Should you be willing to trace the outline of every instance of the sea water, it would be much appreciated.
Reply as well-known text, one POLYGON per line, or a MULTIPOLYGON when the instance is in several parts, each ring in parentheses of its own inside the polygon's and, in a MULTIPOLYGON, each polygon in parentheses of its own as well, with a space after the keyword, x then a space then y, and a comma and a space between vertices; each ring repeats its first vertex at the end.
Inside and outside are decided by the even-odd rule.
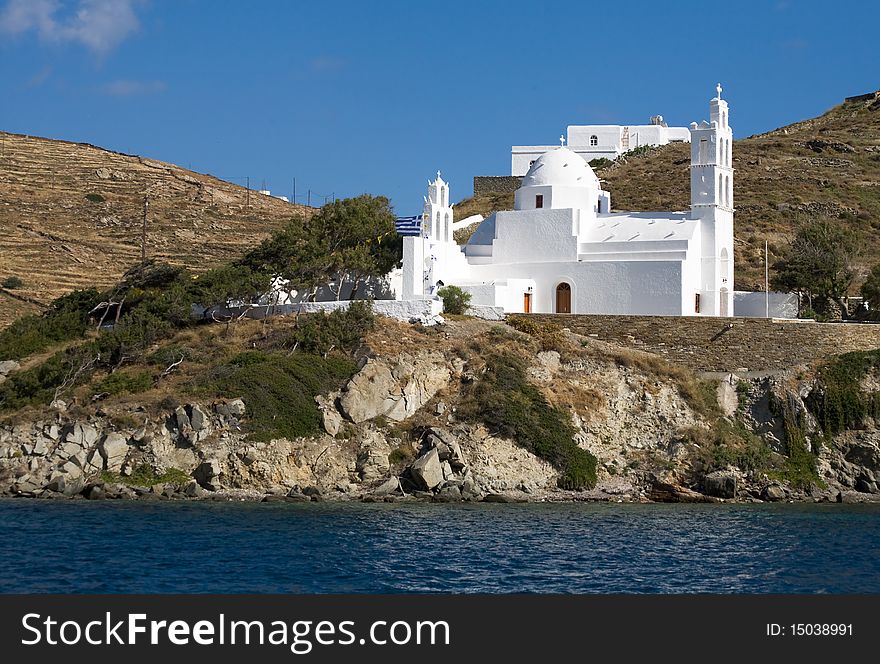
POLYGON ((0 500, 0 593, 728 593, 880 593, 880 506, 828 505, 434 504, 144 502, 0 500))

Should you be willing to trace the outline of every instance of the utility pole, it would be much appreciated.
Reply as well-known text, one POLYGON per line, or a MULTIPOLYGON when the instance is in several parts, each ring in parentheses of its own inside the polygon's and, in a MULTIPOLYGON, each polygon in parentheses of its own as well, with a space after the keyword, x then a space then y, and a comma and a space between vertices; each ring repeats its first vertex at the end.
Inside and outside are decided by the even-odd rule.
POLYGON ((247 176, 246 179, 246 211, 249 211, 250 189, 249 184, 249 176, 247 176))
POLYGON ((765 239, 765 312, 766 318, 770 318, 769 291, 769 262, 768 241, 765 239))
POLYGON ((307 205, 310 206, 310 189, 308 189, 307 198, 307 205))
POLYGON ((296 204, 296 179, 294 176, 293 181, 293 203, 296 204))

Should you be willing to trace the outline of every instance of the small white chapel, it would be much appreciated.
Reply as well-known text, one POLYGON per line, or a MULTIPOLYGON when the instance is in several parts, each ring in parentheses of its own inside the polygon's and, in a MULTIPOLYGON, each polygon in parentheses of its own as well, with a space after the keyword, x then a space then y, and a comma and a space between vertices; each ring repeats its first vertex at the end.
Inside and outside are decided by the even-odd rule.
POLYGON ((434 296, 442 285, 456 285, 472 294, 472 304, 500 307, 507 313, 550 313, 733 316, 733 204, 732 131, 729 124, 728 107, 719 84, 709 106, 709 120, 690 124, 691 160, 691 210, 679 212, 612 212, 611 197, 586 161, 563 143, 535 158, 515 195, 514 211, 498 211, 483 220, 464 247, 453 241, 454 212, 449 197, 449 184, 439 176, 427 186, 421 236, 404 237, 402 280, 397 299, 421 299, 434 296))

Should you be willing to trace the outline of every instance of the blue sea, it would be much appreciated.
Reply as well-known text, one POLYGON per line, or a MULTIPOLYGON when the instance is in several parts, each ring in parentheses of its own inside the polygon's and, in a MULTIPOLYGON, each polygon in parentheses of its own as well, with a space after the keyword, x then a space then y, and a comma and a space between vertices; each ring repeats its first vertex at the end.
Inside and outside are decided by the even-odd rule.
POLYGON ((0 502, 0 593, 763 593, 880 593, 880 506, 815 505, 427 504, 272 504, 193 502, 40 501, 9 499, 0 502))

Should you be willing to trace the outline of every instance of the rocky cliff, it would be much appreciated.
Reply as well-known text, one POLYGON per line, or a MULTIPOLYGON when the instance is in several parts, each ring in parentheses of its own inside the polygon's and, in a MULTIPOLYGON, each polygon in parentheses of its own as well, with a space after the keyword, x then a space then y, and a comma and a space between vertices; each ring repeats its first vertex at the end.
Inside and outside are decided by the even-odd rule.
MULTIPOLYGON (((880 498, 880 433, 871 417, 829 438, 808 406, 822 388, 812 368, 802 367, 761 377, 728 375, 720 382, 707 381, 652 355, 622 348, 563 330, 518 331, 506 325, 474 320, 451 321, 433 331, 382 319, 356 354, 360 367, 339 391, 318 395, 314 402, 324 431, 317 435, 257 441, 248 428, 249 406, 243 399, 186 400, 110 399, 89 404, 57 401, 50 407, 24 410, 0 426, 0 491, 12 496, 164 499, 187 497, 272 500, 564 500, 661 501, 778 500, 862 501, 880 498), (526 368, 527 382, 551 412, 561 414, 578 447, 597 458, 595 484, 570 492, 559 488, 560 465, 519 441, 516 428, 492 426, 479 410, 491 405, 473 401, 492 366, 488 359, 500 353, 515 354, 526 368)), ((873 394, 875 378, 867 377, 861 386, 873 394)))

